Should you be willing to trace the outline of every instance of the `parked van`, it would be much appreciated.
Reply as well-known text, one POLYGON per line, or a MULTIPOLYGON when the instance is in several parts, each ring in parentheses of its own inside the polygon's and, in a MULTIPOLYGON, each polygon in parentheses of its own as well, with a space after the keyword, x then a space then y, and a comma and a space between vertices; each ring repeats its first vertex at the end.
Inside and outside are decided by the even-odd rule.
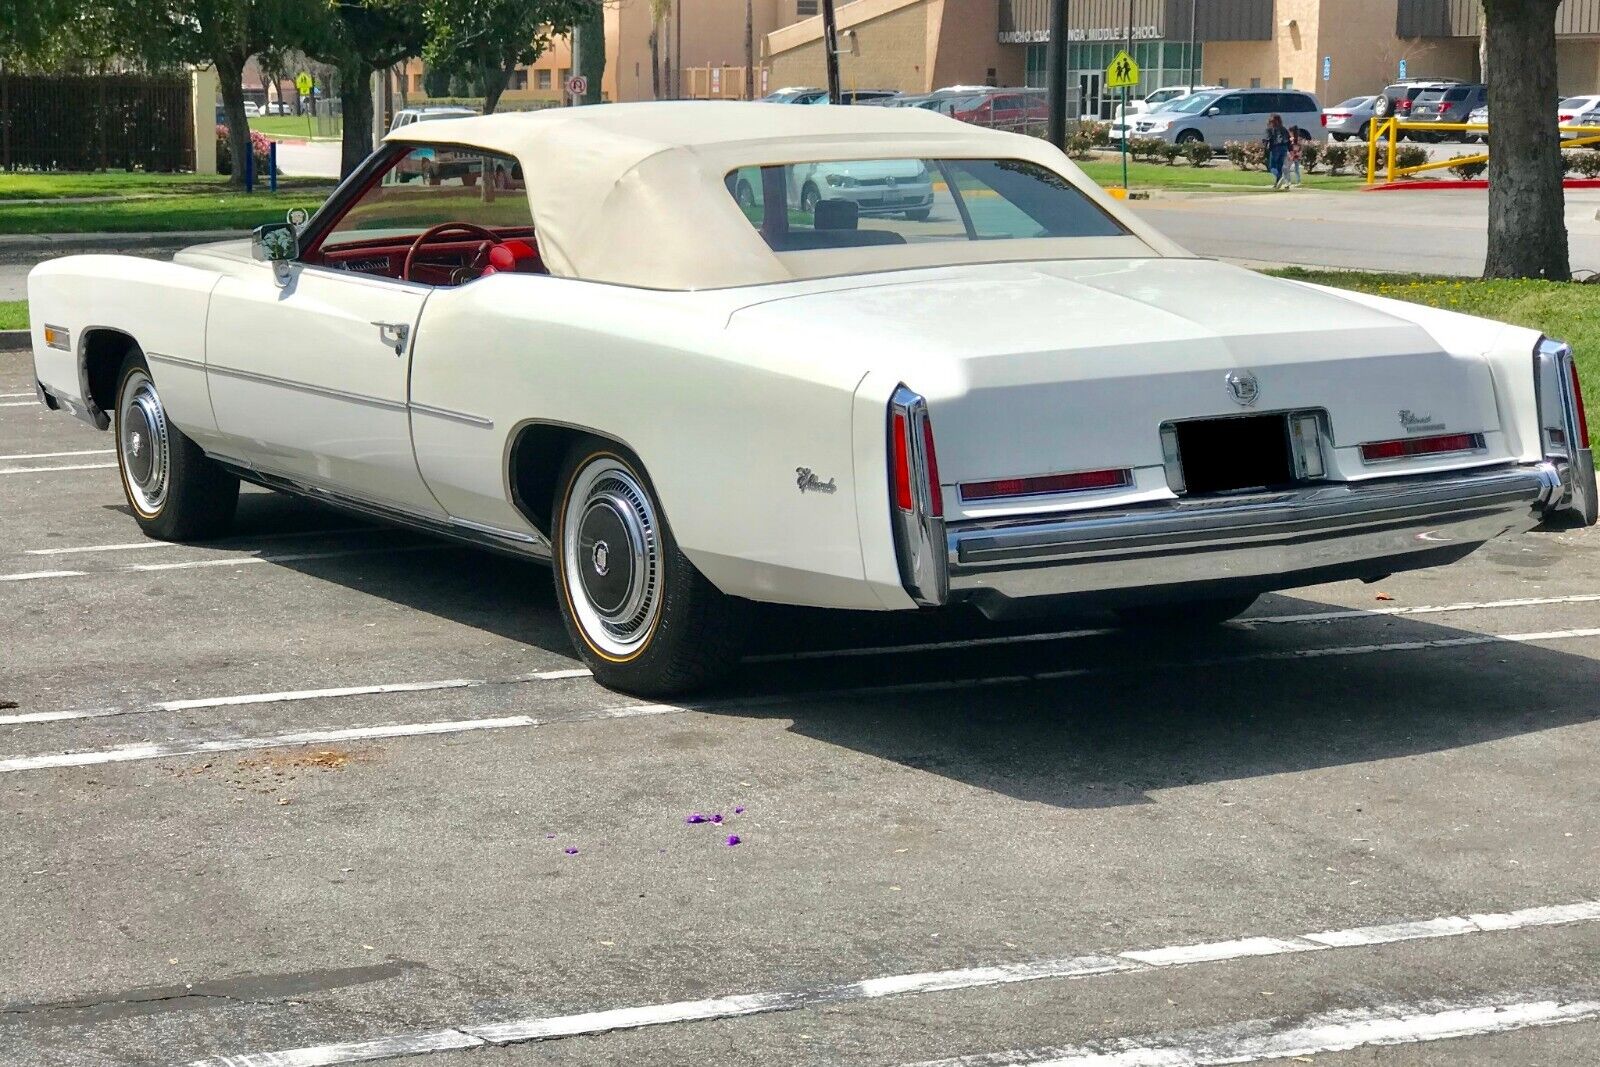
POLYGON ((1199 92, 1168 104, 1159 111, 1133 117, 1133 136, 1154 137, 1181 144, 1197 141, 1220 145, 1228 141, 1245 141, 1263 138, 1269 115, 1278 114, 1287 127, 1300 130, 1303 137, 1322 139, 1324 122, 1321 106, 1313 94, 1296 90, 1233 89, 1199 92))

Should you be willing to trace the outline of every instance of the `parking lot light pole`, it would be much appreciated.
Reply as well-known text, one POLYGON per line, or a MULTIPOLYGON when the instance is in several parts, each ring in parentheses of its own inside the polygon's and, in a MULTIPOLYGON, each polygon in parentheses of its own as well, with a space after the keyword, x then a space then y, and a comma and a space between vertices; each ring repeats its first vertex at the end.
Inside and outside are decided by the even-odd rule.
POLYGON ((1050 0, 1048 37, 1046 55, 1047 77, 1048 119, 1047 140, 1061 150, 1066 148, 1067 64, 1069 49, 1067 34, 1069 0, 1050 0))

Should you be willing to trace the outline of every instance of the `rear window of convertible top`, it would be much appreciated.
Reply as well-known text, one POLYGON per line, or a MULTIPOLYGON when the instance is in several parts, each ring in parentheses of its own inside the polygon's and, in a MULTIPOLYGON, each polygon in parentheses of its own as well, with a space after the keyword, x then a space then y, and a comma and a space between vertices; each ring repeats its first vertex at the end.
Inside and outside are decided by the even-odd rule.
POLYGON ((1004 159, 897 159, 841 160, 744 167, 727 173, 725 183, 742 211, 774 251, 785 252, 866 246, 1053 238, 1123 236, 1129 231, 1064 177, 1032 162, 1004 159))

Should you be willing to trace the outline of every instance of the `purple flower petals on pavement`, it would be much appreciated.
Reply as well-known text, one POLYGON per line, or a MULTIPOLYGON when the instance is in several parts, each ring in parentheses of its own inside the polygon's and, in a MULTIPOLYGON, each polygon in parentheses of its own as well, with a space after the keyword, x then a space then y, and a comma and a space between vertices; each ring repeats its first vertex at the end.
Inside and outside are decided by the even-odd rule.
POLYGON ((725 843, 729 846, 736 846, 741 843, 741 839, 738 835, 734 834, 728 836, 725 843))
POLYGON ((579 849, 576 847, 569 846, 564 849, 565 854, 570 855, 575 855, 579 853, 579 849))
POLYGON ((745 806, 738 806, 734 808, 734 814, 743 814, 745 811, 745 806))
POLYGON ((552 840, 559 836, 555 833, 551 832, 544 835, 547 840, 552 840))
POLYGON ((711 820, 705 814, 698 812, 693 812, 685 818, 685 823, 691 825, 705 823, 711 820))
POLYGON ((716 813, 711 816, 711 822, 715 824, 721 824, 723 821, 723 815, 720 813, 716 813))

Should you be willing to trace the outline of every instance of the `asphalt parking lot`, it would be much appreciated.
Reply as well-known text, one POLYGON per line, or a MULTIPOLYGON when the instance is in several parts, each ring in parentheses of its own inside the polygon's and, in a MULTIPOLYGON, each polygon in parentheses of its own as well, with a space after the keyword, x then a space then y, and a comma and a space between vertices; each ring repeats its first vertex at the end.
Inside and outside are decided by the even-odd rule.
POLYGON ((232 539, 187 547, 143 541, 121 499, 109 437, 33 403, 26 354, 0 357, 0 1063, 23 1065, 189 1064, 276 1067, 379 1061, 454 1064, 1203 1064, 1267 1059, 1332 1064, 1585 1064, 1600 1061, 1600 704, 1600 534, 1544 531, 1490 546, 1456 568, 1265 598, 1242 623, 1205 633, 1128 633, 1091 618, 998 628, 961 618, 865 618, 773 611, 755 656, 731 684, 699 704, 649 705, 599 689, 576 666, 540 568, 361 524, 286 498, 248 490, 232 539))

